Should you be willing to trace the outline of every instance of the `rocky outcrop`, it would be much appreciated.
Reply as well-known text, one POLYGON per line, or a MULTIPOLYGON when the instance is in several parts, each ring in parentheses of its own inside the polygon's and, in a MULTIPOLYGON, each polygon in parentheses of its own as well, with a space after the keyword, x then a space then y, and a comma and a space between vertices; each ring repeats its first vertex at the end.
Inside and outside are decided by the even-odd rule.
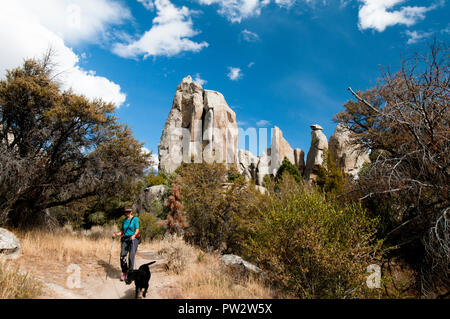
POLYGON ((203 89, 198 83, 193 82, 191 77, 187 75, 178 86, 175 94, 171 110, 165 124, 158 147, 159 159, 159 171, 171 174, 183 162, 193 162, 200 163, 204 161, 224 163, 228 165, 237 164, 237 143, 238 131, 235 112, 228 106, 223 95, 218 92, 203 89))
POLYGON ((15 235, 7 230, 3 228, 0 228, 0 258, 7 259, 14 259, 20 256, 21 250, 21 246, 19 241, 15 235))
POLYGON ((275 126, 272 131, 271 147, 265 150, 265 151, 261 156, 257 157, 248 151, 244 150, 239 150, 239 171, 248 179, 253 178, 256 182, 257 185, 262 185, 264 176, 269 175, 275 175, 282 163, 284 158, 288 158, 290 162, 294 164, 303 172, 305 164, 304 163, 304 153, 301 149, 297 149, 294 151, 287 141, 283 137, 283 133, 279 128, 275 126))
POLYGON ((238 128, 235 113, 227 104, 223 95, 217 91, 205 90, 203 95, 204 101, 204 105, 205 119, 203 125, 203 152, 204 160, 208 162, 213 162, 229 164, 233 164, 237 163, 238 128))
POLYGON ((323 157, 324 151, 328 150, 328 142, 326 136, 322 131, 323 129, 319 124, 315 124, 310 126, 312 130, 311 135, 311 144, 309 152, 308 151, 306 166, 304 175, 304 179, 308 182, 316 178, 315 172, 323 163, 323 157))
POLYGON ((336 163, 344 173, 352 176, 356 178, 360 170, 364 164, 370 162, 369 155, 365 151, 361 149, 360 145, 356 144, 353 138, 352 138, 350 130, 348 130, 344 124, 339 123, 334 133, 330 138, 329 143, 329 150, 333 157, 336 163))
POLYGON ((246 180, 250 180, 252 179, 256 181, 257 179, 257 171, 258 173, 257 167, 259 159, 254 155, 250 152, 246 150, 239 150, 238 153, 238 171, 244 176, 246 180))
POLYGON ((270 168, 270 174, 275 175, 282 163, 285 157, 288 158, 291 163, 295 164, 294 152, 292 148, 287 141, 283 138, 283 134, 281 130, 276 126, 272 130, 271 150, 270 148, 271 155, 270 168))
POLYGON ((145 189, 139 193, 137 202, 134 208, 138 214, 145 213, 151 213, 155 211, 155 203, 162 203, 164 195, 168 188, 164 185, 154 185, 156 186, 149 187, 145 189))
POLYGON ((295 163, 294 161, 295 166, 299 169, 300 173, 303 175, 305 168, 305 161, 304 157, 305 155, 304 151, 298 148, 297 147, 294 151, 294 157, 295 163))

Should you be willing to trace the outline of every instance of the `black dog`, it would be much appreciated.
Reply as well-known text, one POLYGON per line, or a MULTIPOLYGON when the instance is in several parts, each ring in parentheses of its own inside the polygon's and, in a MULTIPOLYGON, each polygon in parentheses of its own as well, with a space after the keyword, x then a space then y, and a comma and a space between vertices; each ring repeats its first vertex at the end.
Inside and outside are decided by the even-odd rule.
POLYGON ((153 261, 151 262, 140 266, 138 270, 129 270, 127 273, 126 279, 125 281, 127 285, 131 284, 134 280, 136 289, 135 298, 138 299, 140 293, 143 289, 143 296, 145 299, 149 285, 149 281, 151 277, 151 273, 148 265, 152 265, 157 261, 153 261))

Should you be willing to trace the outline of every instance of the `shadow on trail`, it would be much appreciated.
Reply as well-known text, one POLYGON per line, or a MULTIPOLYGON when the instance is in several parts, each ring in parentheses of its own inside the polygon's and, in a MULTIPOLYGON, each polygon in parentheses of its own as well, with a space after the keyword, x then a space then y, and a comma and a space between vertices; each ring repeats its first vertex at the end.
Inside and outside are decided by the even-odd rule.
POLYGON ((118 269, 114 267, 102 260, 99 260, 98 263, 100 265, 103 267, 106 273, 105 274, 105 278, 107 273, 108 278, 116 279, 120 279, 121 275, 121 270, 118 269))

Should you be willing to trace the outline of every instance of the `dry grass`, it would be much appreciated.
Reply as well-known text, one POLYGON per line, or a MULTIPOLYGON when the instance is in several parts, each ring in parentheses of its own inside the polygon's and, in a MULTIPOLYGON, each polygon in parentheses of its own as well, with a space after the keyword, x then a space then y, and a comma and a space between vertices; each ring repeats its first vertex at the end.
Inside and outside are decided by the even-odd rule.
MULTIPOLYGON (((166 275, 171 278, 173 295, 169 294, 161 294, 168 298, 220 298, 225 299, 234 298, 238 299, 251 298, 257 299, 262 298, 277 298, 276 293, 255 278, 236 279, 219 260, 219 255, 205 253, 199 249, 185 243, 182 238, 174 237, 168 237, 164 239, 141 244, 138 249, 157 252, 166 260, 166 275)), ((112 229, 95 229, 88 232, 74 232, 68 228, 63 231, 52 233, 35 231, 17 234, 20 239, 24 255, 32 258, 26 260, 34 260, 52 264, 65 263, 76 263, 82 260, 87 261, 94 259, 107 261, 110 253, 112 229)), ((26 280, 17 278, 9 287, 24 287, 26 280)), ((113 256, 118 256, 120 248, 119 242, 116 238, 114 246, 113 256)), ((19 296, 9 293, 14 298, 27 298, 28 295, 19 296)), ((20 288, 20 291, 33 291, 30 289, 20 288)))
POLYGON ((10 264, 6 262, 0 260, 0 299, 27 299, 32 298, 38 296, 43 292, 41 283, 27 273, 22 273, 17 266, 14 267, 10 264))
POLYGON ((219 260, 220 256, 216 254, 209 254, 205 253, 199 249, 185 243, 182 238, 170 237, 153 244, 160 249, 157 251, 167 259, 167 271, 176 274, 176 283, 178 290, 177 298, 194 299, 267 299, 278 297, 276 292, 266 286, 259 279, 251 277, 236 279, 219 260))
MULTIPOLYGON (((43 258, 45 259, 49 258, 56 261, 63 262, 75 262, 84 257, 94 257, 105 258, 109 255, 111 246, 111 235, 108 239, 106 237, 93 239, 88 236, 72 234, 68 232, 49 233, 45 233, 37 231, 33 231, 22 234, 18 233, 21 243, 24 256, 25 255, 43 258)), ((118 253, 119 247, 116 243, 115 248, 113 253, 118 253)))

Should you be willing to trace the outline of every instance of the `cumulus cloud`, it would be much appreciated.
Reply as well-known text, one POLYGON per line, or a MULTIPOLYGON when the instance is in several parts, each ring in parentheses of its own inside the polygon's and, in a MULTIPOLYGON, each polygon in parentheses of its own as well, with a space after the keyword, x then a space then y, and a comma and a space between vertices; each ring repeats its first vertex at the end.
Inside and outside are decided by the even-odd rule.
POLYGON ((195 82, 201 85, 201 86, 205 86, 203 85, 207 84, 207 81, 201 78, 199 73, 196 73, 194 80, 194 82, 195 82))
POLYGON ((231 22, 236 22, 240 23, 244 19, 255 16, 259 16, 263 7, 271 2, 266 0, 259 1, 261 0, 198 0, 199 4, 208 5, 217 4, 219 7, 218 13, 224 16, 231 22))
POLYGON ((155 10, 154 9, 154 4, 153 0, 136 0, 139 2, 147 9, 151 11, 155 10))
POLYGON ((428 38, 433 35, 433 32, 416 31, 412 31, 406 30, 405 34, 407 35, 408 39, 407 44, 413 44, 419 42, 424 39, 428 38))
POLYGON ((228 67, 229 73, 227 75, 230 80, 235 81, 236 81, 242 78, 243 74, 240 68, 234 67, 228 67))
POLYGON ((4 76, 7 69, 18 67, 26 58, 40 58, 50 47, 55 51, 54 62, 56 66, 55 72, 59 73, 58 80, 63 83, 63 89, 72 88, 75 93, 82 94, 91 99, 99 97, 118 106, 122 105, 126 98, 119 85, 102 76, 96 75, 95 71, 82 69, 79 64, 80 58, 66 43, 92 42, 99 38, 109 25, 121 23, 128 18, 129 12, 114 1, 101 0, 97 1, 79 1, 73 6, 72 1, 60 0, 36 1, 26 0, 0 1, 0 42, 4 48, 0 52, 0 77, 4 76))
POLYGON ((125 58, 136 58, 143 55, 145 59, 150 56, 173 56, 185 51, 190 51, 197 52, 208 46, 208 42, 195 42, 189 39, 200 33, 194 30, 191 15, 192 12, 185 6, 179 8, 175 6, 168 0, 156 0, 153 2, 157 12, 157 16, 153 20, 153 24, 150 30, 146 32, 138 39, 127 44, 119 43, 115 44, 113 48, 113 52, 118 55, 125 58))
POLYGON ((416 22, 425 18, 425 13, 434 8, 434 6, 429 7, 417 6, 404 6, 397 10, 391 10, 396 6, 406 1, 404 0, 359 0, 363 3, 359 10, 359 23, 358 25, 361 30, 368 29, 374 29, 382 33, 387 27, 399 24, 402 24, 408 26, 414 25, 416 22))

